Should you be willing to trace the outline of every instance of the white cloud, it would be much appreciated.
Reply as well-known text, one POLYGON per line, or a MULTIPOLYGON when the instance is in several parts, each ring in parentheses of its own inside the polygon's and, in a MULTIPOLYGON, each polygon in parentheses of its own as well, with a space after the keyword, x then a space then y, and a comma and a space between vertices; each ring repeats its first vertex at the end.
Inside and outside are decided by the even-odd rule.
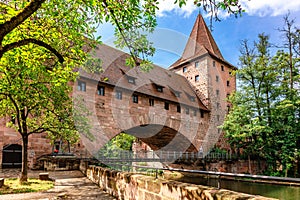
POLYGON ((300 11, 300 1, 298 0, 287 0, 289 1, 279 0, 241 0, 242 6, 246 11, 249 15, 268 16, 276 16, 285 14, 289 11, 293 12, 296 11, 300 11))
POLYGON ((198 9, 194 4, 194 1, 192 0, 187 0, 187 2, 185 6, 184 4, 181 8, 177 5, 179 4, 174 4, 175 0, 159 0, 159 6, 158 4, 159 9, 158 12, 158 16, 160 17, 164 16, 167 12, 171 12, 173 11, 180 15, 182 15, 185 17, 186 17, 190 16, 192 12, 198 9))
MULTIPOLYGON (((286 1, 282 0, 240 0, 242 6, 246 11, 249 15, 264 16, 276 16, 285 14, 289 11, 293 12, 300 11, 300 0, 290 0, 286 1)), ((160 17, 164 16, 168 12, 174 12, 185 17, 191 16, 191 13, 199 9, 194 4, 194 0, 187 0, 187 4, 181 7, 183 8, 179 8, 178 4, 174 4, 175 0, 159 0, 159 5, 158 16, 160 17)), ((223 11, 218 12, 220 18, 224 18, 229 17, 227 13, 223 11)))

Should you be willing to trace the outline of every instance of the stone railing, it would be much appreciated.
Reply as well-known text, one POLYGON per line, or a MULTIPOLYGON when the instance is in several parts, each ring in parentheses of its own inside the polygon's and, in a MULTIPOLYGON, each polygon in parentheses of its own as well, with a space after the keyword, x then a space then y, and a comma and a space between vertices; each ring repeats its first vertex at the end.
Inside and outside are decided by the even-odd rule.
POLYGON ((130 199, 139 200, 150 199, 154 200, 158 199, 163 200, 176 200, 187 199, 199 200, 222 199, 226 199, 235 200, 239 199, 248 200, 248 199, 255 200, 273 200, 275 199, 239 193, 223 189, 217 189, 212 187, 183 183, 175 181, 162 179, 157 179, 153 177, 137 174, 115 171, 100 167, 94 166, 88 166, 86 173, 87 177, 97 184, 100 188, 119 199, 130 199))

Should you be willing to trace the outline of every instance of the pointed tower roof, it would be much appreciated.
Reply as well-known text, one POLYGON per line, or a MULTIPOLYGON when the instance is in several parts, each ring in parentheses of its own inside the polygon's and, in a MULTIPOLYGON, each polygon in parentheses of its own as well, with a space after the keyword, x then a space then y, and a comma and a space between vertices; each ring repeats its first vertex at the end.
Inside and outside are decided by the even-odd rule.
POLYGON ((207 53, 223 61, 225 61, 214 39, 203 18, 201 14, 199 14, 196 20, 184 50, 182 55, 180 59, 175 62, 174 64, 169 67, 169 69, 176 68, 179 64, 183 62, 197 57, 203 55, 207 53))

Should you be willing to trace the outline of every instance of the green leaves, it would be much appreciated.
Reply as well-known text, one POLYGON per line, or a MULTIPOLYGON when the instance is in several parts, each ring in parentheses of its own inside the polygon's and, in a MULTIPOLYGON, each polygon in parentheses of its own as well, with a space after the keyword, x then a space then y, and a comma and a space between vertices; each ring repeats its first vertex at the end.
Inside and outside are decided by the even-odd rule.
POLYGON ((284 176, 297 176, 297 172, 293 170, 299 160, 299 156, 297 148, 300 144, 300 108, 299 104, 300 98, 299 89, 291 87, 291 80, 293 80, 295 85, 300 85, 299 79, 296 78, 298 71, 297 63, 299 64, 298 57, 282 50, 277 51, 273 57, 270 53, 270 48, 269 37, 260 33, 258 42, 256 42, 251 47, 246 40, 242 44, 240 62, 240 68, 237 72, 237 76, 240 84, 239 91, 229 97, 229 100, 233 106, 222 127, 230 143, 233 148, 242 148, 244 153, 251 155, 258 155, 266 160, 269 167, 267 172, 268 174, 284 176), (291 71, 296 72, 295 76, 291 76, 291 71), (290 65, 291 55, 293 66, 290 65))

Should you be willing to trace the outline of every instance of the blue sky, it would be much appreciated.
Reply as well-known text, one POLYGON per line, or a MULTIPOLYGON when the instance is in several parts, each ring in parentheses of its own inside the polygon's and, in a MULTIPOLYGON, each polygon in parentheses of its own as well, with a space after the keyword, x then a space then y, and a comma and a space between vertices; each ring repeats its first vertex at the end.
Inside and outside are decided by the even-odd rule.
MULTIPOLYGON (((281 39, 281 33, 277 29, 283 27, 283 18, 289 11, 290 13, 291 19, 295 19, 295 25, 300 28, 300 0, 290 0, 287 2, 280 0, 240 0, 246 10, 242 17, 236 18, 233 16, 229 16, 225 13, 220 13, 221 21, 219 22, 213 22, 213 36, 221 51, 225 59, 234 65, 238 66, 238 61, 240 44, 242 40, 246 39, 252 42, 257 39, 258 34, 263 32, 269 35, 271 43, 279 44, 281 39)), ((156 49, 156 54, 152 59, 154 63, 163 67, 167 67, 177 60, 180 56, 199 12, 199 9, 193 6, 193 1, 189 1, 186 7, 180 9, 172 4, 173 0, 160 0, 160 10, 158 13, 157 19, 158 25, 154 34, 150 36, 150 40, 154 42, 154 46, 156 49)), ((98 33, 102 35, 103 43, 112 44, 113 36, 113 29, 109 24, 105 24, 99 27, 98 33)), ((208 25, 209 23, 209 17, 202 13, 208 25)))

